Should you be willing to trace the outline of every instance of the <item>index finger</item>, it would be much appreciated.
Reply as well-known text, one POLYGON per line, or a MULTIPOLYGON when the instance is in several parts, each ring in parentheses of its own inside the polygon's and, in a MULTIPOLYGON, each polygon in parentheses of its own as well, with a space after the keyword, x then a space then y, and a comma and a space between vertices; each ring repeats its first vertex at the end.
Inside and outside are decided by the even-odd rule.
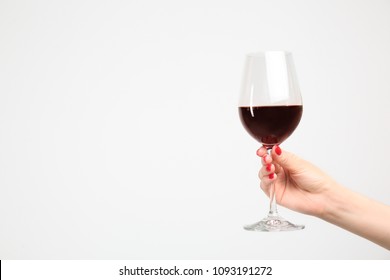
POLYGON ((267 149, 263 146, 259 148, 256 153, 259 157, 262 157, 267 154, 267 149))

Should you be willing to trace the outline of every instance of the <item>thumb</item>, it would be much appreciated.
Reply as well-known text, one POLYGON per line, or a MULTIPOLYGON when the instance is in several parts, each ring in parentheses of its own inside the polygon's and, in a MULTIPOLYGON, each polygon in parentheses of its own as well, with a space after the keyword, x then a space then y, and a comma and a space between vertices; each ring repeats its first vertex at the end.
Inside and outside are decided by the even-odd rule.
POLYGON ((299 163, 300 159, 292 153, 289 152, 285 150, 281 151, 283 150, 277 145, 272 148, 272 157, 273 161, 281 166, 285 169, 292 171, 293 171, 299 167, 300 165, 299 163))

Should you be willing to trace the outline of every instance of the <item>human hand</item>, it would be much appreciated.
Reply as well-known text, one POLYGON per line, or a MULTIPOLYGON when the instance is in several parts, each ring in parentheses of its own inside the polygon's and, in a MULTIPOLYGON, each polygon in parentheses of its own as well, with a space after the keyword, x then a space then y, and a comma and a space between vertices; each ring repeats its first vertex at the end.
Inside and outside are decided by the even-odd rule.
POLYGON ((257 151, 257 155, 262 158, 262 167, 259 172, 259 177, 261 181, 261 188, 269 197, 272 183, 275 183, 276 199, 277 203, 292 210, 322 218, 327 209, 329 197, 335 197, 329 195, 341 187, 331 178, 315 166, 291 153, 284 150, 282 151, 279 146, 274 146, 270 155, 267 154, 266 148, 262 147, 257 151))
POLYGON ((383 204, 352 191, 340 185, 318 168, 293 154, 274 146, 270 155, 267 154, 267 150, 263 147, 257 150, 257 155, 262 157, 262 166, 259 172, 259 177, 261 180, 261 187, 265 193, 269 196, 272 188, 272 184, 275 183, 276 200, 278 204, 299 212, 315 216, 336 225, 365 238, 389 250, 390 250, 390 224, 382 221, 390 221, 390 206, 383 204))

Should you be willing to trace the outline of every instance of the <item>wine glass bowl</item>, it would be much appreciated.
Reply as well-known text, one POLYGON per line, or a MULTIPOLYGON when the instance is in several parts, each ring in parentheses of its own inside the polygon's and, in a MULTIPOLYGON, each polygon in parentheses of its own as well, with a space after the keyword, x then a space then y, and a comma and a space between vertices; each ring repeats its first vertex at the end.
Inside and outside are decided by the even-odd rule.
POLYGON ((279 106, 265 106, 243 107, 239 108, 239 113, 242 124, 249 134, 259 142, 263 144, 266 148, 271 149, 274 145, 278 145, 291 135, 299 123, 302 115, 302 105, 281 105, 279 106))
MULTIPOLYGON (((279 145, 291 135, 300 122, 303 110, 302 100, 293 62, 292 53, 283 51, 269 51, 267 52, 260 52, 247 55, 245 64, 241 91, 239 101, 239 114, 242 125, 251 136, 270 151, 274 145, 279 145)), ((271 185, 270 208, 268 215, 260 221, 244 227, 245 229, 255 231, 286 231, 304 229, 303 225, 296 225, 287 221, 278 214, 275 196, 275 185, 277 180, 271 185)))

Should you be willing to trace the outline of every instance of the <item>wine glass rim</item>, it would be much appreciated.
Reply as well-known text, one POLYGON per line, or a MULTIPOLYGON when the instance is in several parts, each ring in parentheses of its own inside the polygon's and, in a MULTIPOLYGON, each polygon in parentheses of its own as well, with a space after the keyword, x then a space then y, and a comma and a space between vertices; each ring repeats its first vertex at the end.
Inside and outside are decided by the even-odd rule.
POLYGON ((272 53, 278 53, 283 54, 287 56, 288 55, 292 55, 292 53, 291 51, 281 50, 269 50, 265 51, 260 51, 249 53, 246 55, 249 57, 263 57, 267 54, 272 53))

